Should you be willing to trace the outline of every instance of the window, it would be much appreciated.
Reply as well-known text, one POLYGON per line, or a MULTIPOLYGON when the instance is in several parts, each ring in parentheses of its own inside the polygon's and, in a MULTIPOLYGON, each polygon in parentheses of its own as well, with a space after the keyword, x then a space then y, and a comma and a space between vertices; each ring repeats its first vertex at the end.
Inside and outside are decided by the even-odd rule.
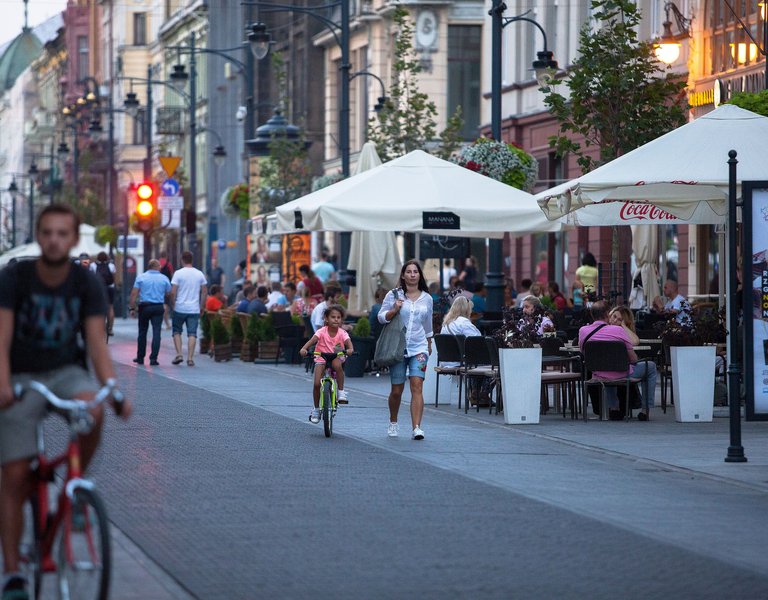
POLYGON ((77 36, 77 77, 79 81, 81 81, 89 76, 89 45, 87 36, 77 36))
POLYGON ((480 123, 480 103, 481 93, 480 86, 481 64, 481 26, 449 25, 448 30, 448 116, 453 115, 457 107, 461 107, 462 116, 464 120, 461 135, 466 141, 477 137, 480 123))
POLYGON ((142 46, 147 44, 147 31, 146 13, 141 13, 137 12, 133 14, 133 21, 134 41, 133 45, 138 46, 142 46))
MULTIPOLYGON (((747 35, 737 19, 724 0, 708 0, 710 6, 705 10, 704 45, 708 52, 710 74, 716 74, 760 62, 760 49, 747 35)), ((755 0, 732 0, 730 3, 736 13, 755 39, 763 39, 763 29, 765 21, 760 16, 761 8, 755 0)), ((758 91, 745 89, 744 91, 758 91)))
POLYGON ((135 145, 144 145, 146 142, 146 124, 145 120, 147 115, 145 108, 139 108, 136 117, 132 119, 132 143, 135 145))

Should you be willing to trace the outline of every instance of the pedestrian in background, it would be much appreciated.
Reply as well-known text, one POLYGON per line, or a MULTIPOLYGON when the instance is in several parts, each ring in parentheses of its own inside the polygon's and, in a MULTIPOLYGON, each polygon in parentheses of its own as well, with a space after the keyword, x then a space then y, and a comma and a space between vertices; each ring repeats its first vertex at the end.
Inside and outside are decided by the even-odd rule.
POLYGON ((431 353, 433 304, 421 266, 416 260, 409 260, 402 266, 398 288, 388 292, 385 297, 378 315, 379 321, 383 324, 389 323, 399 313, 406 328, 405 336, 406 346, 405 354, 402 361, 390 367, 391 390, 389 396, 390 423, 388 429, 389 437, 398 437, 398 415, 407 376, 410 385, 411 399, 412 436, 414 440, 424 440, 424 432, 421 427, 424 407, 423 392, 423 384, 426 373, 428 358, 431 353))
POLYGON ((149 364, 156 367, 159 363, 158 358, 161 342, 161 330, 165 305, 168 301, 171 290, 171 284, 168 278, 160 272, 160 263, 156 258, 149 261, 147 271, 136 278, 129 300, 130 311, 134 314, 138 306, 138 326, 137 353, 133 362, 139 365, 143 365, 146 352, 147 333, 150 322, 152 326, 152 340, 149 364))
POLYGON ((524 278, 520 282, 521 289, 519 290, 515 299, 515 306, 518 308, 522 308, 523 302, 530 294, 530 289, 532 284, 532 280, 528 278, 524 278))
POLYGON ((107 336, 113 336, 114 312, 115 290, 115 278, 116 268, 113 262, 111 262, 106 252, 100 251, 97 256, 97 261, 90 264, 90 268, 103 282, 105 287, 108 303, 107 330, 107 336))
MULTIPOLYGON (((169 259, 166 251, 161 251, 159 255, 160 273, 166 276, 170 281, 172 278, 174 273, 174 269, 173 265, 169 259)), ((163 321, 165 329, 171 329, 171 323, 170 318, 171 312, 171 308, 167 303, 164 310, 163 321)))
POLYGON ((175 366, 183 362, 181 334, 186 326, 188 341, 188 355, 187 362, 188 366, 194 366, 194 353, 197 335, 197 330, 201 313, 201 308, 205 306, 207 295, 207 282, 204 274, 193 266, 193 254, 186 250, 182 255, 182 268, 175 272, 172 279, 171 302, 173 309, 172 319, 173 337, 176 355, 172 362, 175 366))
POLYGON ((581 266, 576 269, 575 274, 575 281, 579 283, 583 294, 589 295, 594 293, 597 288, 598 271, 595 257, 590 252, 586 252, 582 257, 581 266))
POLYGON ((333 279, 335 274, 335 268, 329 261, 328 253, 323 252, 320 260, 311 265, 311 269, 316 275, 319 280, 324 284, 333 279))
POLYGON ((301 265, 299 268, 299 272, 302 279, 298 287, 300 289, 307 287, 310 291, 310 295, 319 302, 323 300, 322 299, 324 288, 322 281, 318 278, 308 265, 301 265))
POLYGON ((469 292, 473 292, 475 284, 478 278, 477 261, 474 256, 468 256, 465 261, 464 267, 459 276, 459 280, 464 284, 464 288, 469 292))
POLYGON ((223 289, 225 285, 226 277, 223 269, 218 264, 217 258, 213 257, 211 259, 211 267, 208 272, 208 276, 209 294, 213 294, 210 290, 213 285, 218 285, 223 289))

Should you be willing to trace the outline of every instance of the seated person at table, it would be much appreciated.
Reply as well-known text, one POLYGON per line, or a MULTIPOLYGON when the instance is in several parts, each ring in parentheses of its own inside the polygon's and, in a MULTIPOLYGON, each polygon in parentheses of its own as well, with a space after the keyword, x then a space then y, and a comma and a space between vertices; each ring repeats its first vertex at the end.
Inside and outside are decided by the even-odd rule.
POLYGON ((664 297, 656 297, 653 302, 653 308, 658 312, 677 316, 676 319, 680 324, 688 315, 683 305, 687 299, 678 292, 678 283, 673 280, 669 279, 664 282, 663 291, 664 297))
POLYGON ((620 326, 624 329, 626 333, 633 345, 639 345, 639 338, 636 333, 633 313, 623 305, 612 308, 609 314, 608 324, 620 326))
POLYGON ((255 299, 256 295, 257 287, 249 285, 244 288, 243 293, 244 291, 243 298, 236 304, 236 312, 243 313, 247 313, 250 302, 255 299))
POLYGON ((546 315, 545 309, 539 298, 530 294, 524 299, 522 308, 523 312, 523 317, 518 324, 519 328, 528 323, 537 323, 537 334, 540 336, 546 333, 554 332, 555 328, 553 323, 549 316, 546 315))
MULTIPOLYGON (((632 341, 623 326, 609 324, 609 308, 607 303, 603 301, 597 301, 589 308, 594 322, 579 329, 579 350, 584 351, 585 340, 591 341, 619 341, 625 344, 631 365, 629 372, 594 372, 592 376, 605 379, 619 379, 630 375, 634 378, 642 379, 641 386, 641 393, 644 409, 638 416, 638 420, 643 421, 649 420, 650 410, 654 400, 657 373, 655 363, 648 361, 639 362, 634 350, 632 341)), ((605 387, 603 395, 609 409, 609 416, 611 420, 621 420, 624 415, 619 407, 616 387, 605 387)))
POLYGON ((226 299, 222 286, 214 283, 210 288, 209 294, 206 300, 205 309, 208 311, 216 312, 224 307, 226 299))
POLYGON ((558 311, 564 311, 568 306, 568 302, 564 295, 559 291, 559 285, 553 281, 549 283, 549 292, 548 294, 550 299, 555 306, 558 311))
POLYGON ((282 291, 283 287, 280 281, 274 281, 271 285, 271 290, 268 295, 266 306, 269 311, 274 310, 284 310, 284 308, 287 304, 287 300, 282 291))
POLYGON ((473 302, 460 295, 455 297, 448 312, 445 315, 440 333, 450 335, 478 336, 482 335, 478 328, 473 324, 469 318, 473 310, 473 302))
POLYGON ((250 301, 246 312, 253 314, 266 314, 268 311, 266 307, 266 303, 268 298, 268 289, 263 285, 257 287, 255 297, 250 301))
MULTIPOLYGON (((327 286, 324 292, 324 300, 313 309, 311 315, 310 320, 314 331, 317 331, 324 326, 324 315, 327 308, 338 304, 338 299, 342 294, 342 290, 337 285, 333 286, 331 285, 327 286)), ((342 323, 341 328, 347 332, 352 330, 351 325, 342 323)))
POLYGON ((471 300, 474 306, 474 311, 480 313, 484 313, 486 304, 487 290, 483 283, 476 283, 473 296, 471 300))

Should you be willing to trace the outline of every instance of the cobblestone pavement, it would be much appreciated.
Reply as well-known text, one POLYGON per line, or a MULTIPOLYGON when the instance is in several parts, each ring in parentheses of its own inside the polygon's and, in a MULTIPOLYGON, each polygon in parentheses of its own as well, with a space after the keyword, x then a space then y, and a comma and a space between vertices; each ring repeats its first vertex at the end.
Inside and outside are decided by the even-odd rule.
MULTIPOLYGON (((420 444, 407 437, 407 406, 401 414, 402 432, 399 439, 386 438, 385 382, 349 380, 352 404, 338 414, 334 439, 324 439, 321 428, 307 423, 309 382, 300 369, 236 363, 218 364, 199 356, 196 368, 172 367, 166 339, 159 369, 132 367, 132 329, 123 324, 125 335, 112 344, 123 386, 136 397, 137 411, 129 425, 109 423, 104 452, 93 469, 116 525, 143 553, 197 598, 411 597, 628 598, 763 598, 768 596, 768 561, 765 556, 767 471, 758 460, 756 476, 744 481, 615 449, 618 427, 623 425, 635 448, 642 445, 635 423, 569 423, 579 437, 589 427, 593 438, 607 434, 608 449, 593 439, 567 440, 559 422, 532 433, 443 409, 427 411, 424 422, 428 438, 420 444)), ((688 445, 701 429, 687 437, 682 428, 677 444, 688 445)))

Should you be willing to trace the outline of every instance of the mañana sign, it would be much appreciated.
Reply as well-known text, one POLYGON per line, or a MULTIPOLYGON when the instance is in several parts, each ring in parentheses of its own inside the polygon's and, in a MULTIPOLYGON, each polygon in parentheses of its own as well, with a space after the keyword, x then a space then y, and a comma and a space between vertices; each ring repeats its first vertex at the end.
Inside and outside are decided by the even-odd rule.
POLYGON ((460 230, 460 217, 452 212, 423 212, 423 224, 422 228, 425 230, 460 230))

